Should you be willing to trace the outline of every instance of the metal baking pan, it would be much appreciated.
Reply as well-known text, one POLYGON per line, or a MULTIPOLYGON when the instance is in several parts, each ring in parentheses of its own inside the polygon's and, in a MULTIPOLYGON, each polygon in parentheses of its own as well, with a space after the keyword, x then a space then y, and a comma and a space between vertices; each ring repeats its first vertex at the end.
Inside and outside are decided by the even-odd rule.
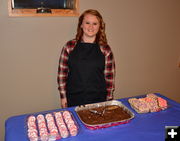
POLYGON ((134 113, 132 112, 124 105, 119 101, 115 100, 111 100, 113 101, 108 101, 104 102, 96 103, 84 105, 79 106, 75 107, 75 110, 79 118, 84 125, 89 129, 93 130, 103 128, 105 128, 118 125, 127 123, 131 121, 134 117, 134 113), (79 112, 83 110, 87 110, 92 113, 96 115, 97 116, 105 116, 104 111, 98 111, 94 110, 95 108, 102 107, 109 107, 107 106, 112 106, 112 107, 114 106, 121 107, 123 110, 124 111, 128 114, 129 114, 129 117, 124 119, 117 119, 117 120, 104 123, 90 124, 83 120, 83 119, 79 113, 79 112))

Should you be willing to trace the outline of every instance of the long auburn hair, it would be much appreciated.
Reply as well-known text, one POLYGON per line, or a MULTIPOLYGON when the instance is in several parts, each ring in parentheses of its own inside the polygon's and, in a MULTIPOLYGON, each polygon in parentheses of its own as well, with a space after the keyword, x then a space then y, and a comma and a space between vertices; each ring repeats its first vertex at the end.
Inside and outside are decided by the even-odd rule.
POLYGON ((96 16, 100 24, 99 30, 97 34, 96 33, 96 37, 95 42, 99 44, 99 45, 106 46, 107 44, 107 40, 105 32, 105 24, 101 15, 98 11, 93 9, 89 9, 89 10, 84 11, 79 18, 79 21, 77 29, 76 39, 77 41, 82 40, 83 32, 82 28, 81 27, 84 17, 88 14, 96 16))

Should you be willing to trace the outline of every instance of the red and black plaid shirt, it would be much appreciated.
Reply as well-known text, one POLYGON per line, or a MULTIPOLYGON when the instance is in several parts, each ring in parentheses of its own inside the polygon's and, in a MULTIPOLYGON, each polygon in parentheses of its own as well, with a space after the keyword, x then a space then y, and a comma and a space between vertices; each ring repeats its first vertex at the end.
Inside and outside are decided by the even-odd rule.
MULTIPOLYGON (((58 88, 60 93, 60 97, 62 98, 66 98, 66 83, 68 75, 69 70, 67 62, 68 62, 68 58, 71 51, 73 51, 73 50, 76 45, 77 41, 75 40, 71 40, 66 43, 61 52, 59 63, 58 72, 58 88)), ((106 89, 108 94, 107 95, 107 100, 109 99, 113 99, 113 94, 115 87, 115 80, 114 82, 115 74, 115 63, 114 59, 113 54, 110 47, 108 45, 106 46, 100 46, 100 48, 105 57, 105 69, 104 71, 106 83, 106 89)))

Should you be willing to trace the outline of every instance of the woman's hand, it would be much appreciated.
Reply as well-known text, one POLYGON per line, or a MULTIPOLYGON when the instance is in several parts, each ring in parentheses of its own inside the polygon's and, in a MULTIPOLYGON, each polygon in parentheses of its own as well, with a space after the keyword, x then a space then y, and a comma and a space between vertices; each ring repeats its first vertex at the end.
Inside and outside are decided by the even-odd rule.
POLYGON ((63 108, 67 108, 67 100, 68 99, 64 98, 60 100, 61 104, 62 109, 63 108))
POLYGON ((107 96, 106 100, 108 101, 113 100, 113 97, 109 97, 107 96))

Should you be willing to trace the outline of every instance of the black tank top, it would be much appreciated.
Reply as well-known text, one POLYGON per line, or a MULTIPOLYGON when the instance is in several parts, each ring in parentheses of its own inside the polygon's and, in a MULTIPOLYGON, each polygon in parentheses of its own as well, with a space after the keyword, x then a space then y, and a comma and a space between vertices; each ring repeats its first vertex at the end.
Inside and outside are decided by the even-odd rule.
POLYGON ((69 70, 67 82, 67 96, 68 106, 73 106, 104 101, 106 100, 106 94, 107 96, 106 88, 106 84, 104 75, 105 63, 105 57, 101 51, 99 45, 95 43, 82 43, 78 42, 74 49, 69 55, 68 64, 69 70))

